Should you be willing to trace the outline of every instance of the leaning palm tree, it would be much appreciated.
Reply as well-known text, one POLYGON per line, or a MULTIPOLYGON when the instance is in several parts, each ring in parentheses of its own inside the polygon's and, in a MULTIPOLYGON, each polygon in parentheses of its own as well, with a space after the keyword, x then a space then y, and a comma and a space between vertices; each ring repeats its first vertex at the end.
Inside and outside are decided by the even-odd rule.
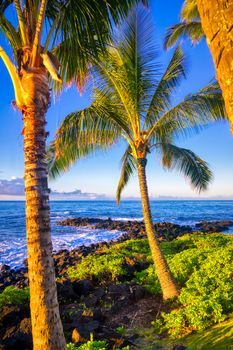
POLYGON ((177 89, 181 80, 185 75, 185 61, 182 50, 178 47, 175 51, 163 75, 156 59, 157 55, 152 38, 153 34, 149 13, 143 8, 139 6, 130 15, 113 37, 109 45, 108 50, 96 64, 93 74, 95 82, 93 101, 91 106, 81 111, 72 113, 65 118, 57 131, 55 139, 49 149, 49 165, 51 177, 56 177, 61 171, 65 171, 78 159, 92 153, 97 150, 107 148, 123 139, 126 145, 126 149, 122 159, 122 169, 117 191, 117 202, 119 203, 122 191, 135 171, 138 175, 145 226, 151 251, 164 299, 172 298, 178 295, 179 291, 174 281, 154 231, 146 178, 146 167, 148 154, 155 151, 157 155, 162 154, 162 165, 169 169, 176 168, 189 178, 193 187, 200 191, 205 190, 211 178, 211 173, 206 163, 191 151, 174 145, 174 139, 178 134, 186 135, 192 130, 201 129, 204 124, 225 116, 224 105, 218 84, 214 81, 196 93, 188 95, 185 99, 176 105, 172 104, 173 95, 177 89))
POLYGON ((46 138, 45 123, 45 115, 49 106, 50 98, 50 89, 53 85, 57 89, 62 88, 62 83, 74 82, 80 86, 84 83, 87 72, 88 56, 95 56, 104 45, 109 36, 109 30, 114 22, 118 21, 136 1, 132 0, 101 0, 97 1, 55 0, 51 1, 43 0, 0 0, 0 28, 11 48, 12 61, 5 50, 0 46, 0 55, 10 75, 14 88, 16 104, 23 117, 23 126, 25 165, 26 217, 28 252, 28 264, 30 288, 30 299, 33 342, 34 350, 64 350, 66 346, 59 314, 53 261, 50 229, 49 198, 49 191, 47 181, 47 168, 45 158, 45 142, 46 138), (10 21, 8 15, 10 11, 15 12, 14 21, 10 21))
POLYGON ((232 34, 233 22, 233 2, 224 0, 185 0, 180 15, 181 22, 170 27, 167 31, 164 44, 165 48, 169 48, 175 44, 180 40, 187 37, 191 39, 192 43, 198 42, 205 36, 214 62, 217 78, 221 87, 226 107, 227 114, 232 126, 233 126, 233 71, 232 67, 233 55, 232 34))

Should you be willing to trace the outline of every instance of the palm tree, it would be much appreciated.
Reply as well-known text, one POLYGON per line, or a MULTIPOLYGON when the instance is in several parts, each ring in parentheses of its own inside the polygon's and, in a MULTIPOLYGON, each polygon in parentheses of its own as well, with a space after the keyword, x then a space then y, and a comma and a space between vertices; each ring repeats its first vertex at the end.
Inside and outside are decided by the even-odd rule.
POLYGON ((179 40, 186 37, 189 37, 193 43, 198 42, 205 36, 213 58, 217 75, 217 78, 221 87, 228 117, 233 126, 233 71, 232 67, 233 57, 232 31, 233 25, 233 2, 224 0, 185 0, 180 14, 181 22, 170 27, 167 31, 164 45, 166 49, 174 45, 179 40))
POLYGON ((185 64, 184 56, 180 48, 176 49, 163 75, 156 59, 157 55, 152 38, 153 33, 149 15, 140 5, 133 11, 109 44, 108 50, 96 64, 93 74, 95 79, 95 87, 92 105, 81 111, 72 113, 65 118, 56 133, 56 137, 49 150, 49 165, 51 177, 56 177, 61 171, 65 171, 78 159, 100 149, 105 149, 123 139, 126 145, 126 149, 122 159, 122 169, 117 191, 117 202, 119 203, 121 194, 135 170, 138 175, 145 226, 153 259, 161 286, 164 299, 172 298, 178 295, 179 291, 174 281, 155 234, 152 219, 146 177, 146 167, 148 154, 153 151, 161 154, 163 167, 170 169, 176 168, 189 178, 193 187, 199 190, 205 190, 211 178, 211 173, 206 163, 191 151, 174 145, 174 137, 179 134, 187 134, 192 129, 201 129, 203 125, 224 116, 224 107, 220 90, 218 84, 214 82, 194 94, 190 94, 182 101, 176 105, 172 105, 173 95, 185 74, 185 64))
POLYGON ((59 314, 52 251, 50 228, 49 195, 47 180, 47 167, 45 159, 46 124, 45 116, 50 100, 50 89, 53 85, 49 82, 53 80, 55 89, 61 89, 63 84, 74 81, 79 86, 83 85, 87 72, 88 56, 95 56, 109 37, 109 31, 114 21, 118 22, 127 12, 136 1, 132 0, 101 0, 97 1, 55 0, 51 1, 43 0, 1 0, 0 5, 0 28, 11 47, 14 64, 4 49, 0 46, 0 55, 10 75, 14 90, 17 108, 22 112, 23 122, 25 165, 26 219, 28 251, 28 263, 30 287, 30 302, 34 350, 66 349, 66 345, 59 314), (7 14, 8 10, 15 11, 17 23, 9 21, 7 14))

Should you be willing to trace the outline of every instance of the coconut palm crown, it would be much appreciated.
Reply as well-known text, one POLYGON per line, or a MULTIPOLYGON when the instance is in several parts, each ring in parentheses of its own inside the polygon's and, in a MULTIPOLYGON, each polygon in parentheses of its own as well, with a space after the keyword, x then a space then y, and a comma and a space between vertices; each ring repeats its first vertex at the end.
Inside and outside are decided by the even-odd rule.
POLYGON ((197 0, 185 0, 182 7, 180 14, 180 23, 173 25, 167 29, 164 42, 164 47, 167 49, 175 45, 175 44, 183 39, 188 38, 191 40, 192 44, 198 43, 204 37, 204 33, 202 28, 200 16, 198 10, 197 4, 197 0))
POLYGON ((174 140, 179 135, 188 135, 191 130, 200 130, 204 125, 221 118, 225 118, 225 111, 221 92, 217 83, 213 82, 195 93, 187 96, 175 106, 172 102, 173 97, 185 75, 185 60, 184 55, 180 47, 176 49, 164 73, 161 72, 161 67, 157 61, 157 52, 153 39, 153 28, 148 11, 141 6, 132 11, 128 18, 122 25, 120 30, 115 30, 107 51, 100 60, 95 62, 93 73, 95 87, 92 104, 83 110, 69 114, 63 121, 56 134, 56 138, 50 147, 48 152, 50 175, 55 178, 60 172, 65 171, 78 159, 101 149, 105 149, 123 139, 127 147, 122 158, 122 169, 117 191, 117 202, 119 203, 121 194, 133 173, 137 172, 139 180, 144 218, 147 233, 152 254, 165 300, 178 295, 179 293, 154 233, 149 201, 145 170, 148 154, 154 152, 162 157, 162 164, 164 168, 171 169, 176 168, 189 178, 192 186, 199 191, 205 190, 211 179, 211 172, 205 162, 193 152, 175 145, 174 140))

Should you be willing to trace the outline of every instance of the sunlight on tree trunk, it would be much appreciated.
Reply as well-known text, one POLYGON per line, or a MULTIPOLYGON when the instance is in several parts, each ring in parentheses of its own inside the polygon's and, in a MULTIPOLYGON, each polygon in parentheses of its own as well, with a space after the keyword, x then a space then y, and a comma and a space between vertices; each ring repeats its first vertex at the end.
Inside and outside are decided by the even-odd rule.
POLYGON ((233 0, 197 0, 198 8, 200 14, 202 27, 206 36, 207 43, 210 49, 214 62, 218 80, 222 90, 228 116, 230 120, 232 128, 232 134, 233 132, 233 0))
POLYGON ((146 231, 153 260, 156 270, 159 281, 162 289, 164 301, 175 297, 179 295, 179 291, 174 281, 170 270, 168 265, 162 252, 158 241, 155 235, 152 218, 149 200, 145 169, 147 160, 144 158, 139 158, 137 166, 139 182, 141 197, 142 207, 145 225, 146 231))
POLYGON ((49 87, 47 73, 41 69, 34 73, 24 72, 21 82, 27 96, 25 100, 30 102, 25 106, 21 107, 23 115, 24 129, 25 174, 26 210, 27 241, 28 243, 28 265, 30 288, 30 301, 33 341, 33 350, 66 350, 66 345, 59 313, 53 260, 52 255, 52 247, 50 227, 49 193, 47 179, 47 168, 45 160, 45 143, 46 139, 45 124, 45 116, 49 103, 49 87))

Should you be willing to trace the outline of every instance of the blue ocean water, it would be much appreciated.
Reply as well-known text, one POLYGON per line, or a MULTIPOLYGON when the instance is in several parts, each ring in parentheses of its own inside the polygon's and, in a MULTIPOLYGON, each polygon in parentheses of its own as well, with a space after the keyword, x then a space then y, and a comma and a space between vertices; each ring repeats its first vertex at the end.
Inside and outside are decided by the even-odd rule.
MULTIPOLYGON (((86 245, 100 241, 117 238, 122 233, 117 231, 95 230, 85 228, 65 227, 58 226, 56 222, 62 219, 70 217, 84 217, 111 218, 117 220, 142 220, 141 202, 137 201, 122 201, 121 206, 116 206, 114 201, 55 201, 51 203, 51 219, 53 243, 53 247, 55 251, 62 249, 71 249, 79 245, 85 244, 86 245)), ((161 200, 159 201, 151 201, 152 214, 154 221, 167 221, 184 225, 193 225, 197 222, 204 220, 233 220, 233 201, 225 201, 171 200, 161 200)), ((26 256, 25 211, 25 206, 24 202, 18 202, 0 201, 0 264, 6 263, 14 267, 18 267, 22 265, 23 260, 26 256)))

